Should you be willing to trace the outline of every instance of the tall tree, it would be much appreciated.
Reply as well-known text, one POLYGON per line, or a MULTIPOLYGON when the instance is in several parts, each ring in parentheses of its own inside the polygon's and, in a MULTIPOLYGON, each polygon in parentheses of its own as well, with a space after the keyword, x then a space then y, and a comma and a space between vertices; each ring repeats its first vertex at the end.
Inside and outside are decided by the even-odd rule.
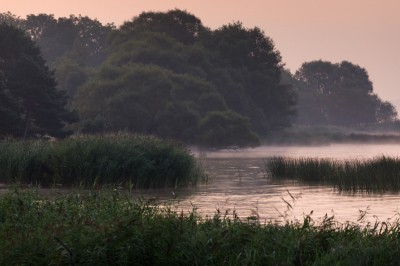
POLYGON ((21 30, 6 24, 1 24, 0 27, 0 92, 0 98, 2 102, 7 103, 1 109, 6 115, 2 116, 1 127, 6 123, 4 119, 14 117, 15 119, 5 128, 0 129, 2 133, 18 136, 29 136, 35 134, 47 134, 52 136, 61 137, 70 132, 64 131, 64 125, 75 120, 75 115, 64 108, 66 101, 66 95, 61 91, 56 90, 56 82, 54 78, 54 73, 50 71, 41 55, 40 50, 36 44, 21 30))
POLYGON ((28 15, 26 19, 22 19, 8 12, 0 14, 0 23, 5 23, 24 30, 31 39, 37 43, 40 48, 44 58, 51 68, 56 69, 56 77, 59 90, 65 90, 70 97, 73 97, 77 88, 85 82, 90 74, 91 70, 102 63, 108 55, 108 39, 109 35, 115 27, 111 24, 102 25, 98 20, 83 16, 73 16, 56 18, 51 14, 28 15))
POLYGON ((294 78, 298 81, 297 86, 299 97, 299 110, 313 110, 315 117, 315 113, 320 114, 316 120, 304 118, 305 113, 299 113, 300 121, 308 121, 310 123, 319 123, 349 126, 353 125, 368 124, 392 120, 397 114, 394 108, 390 103, 384 102, 373 92, 373 86, 365 69, 350 62, 346 61, 336 64, 329 62, 320 60, 304 63, 301 67, 295 74, 294 78), (312 103, 312 106, 304 106, 309 104, 312 103))
POLYGON ((185 11, 176 9, 166 12, 144 12, 137 17, 133 18, 133 20, 126 22, 121 26, 120 31, 128 38, 144 32, 155 32, 165 34, 170 36, 185 44, 190 44, 196 42, 203 33, 207 31, 200 19, 185 11))
POLYGON ((23 27, 24 21, 24 20, 19 17, 18 17, 10 12, 5 12, 7 13, 0 13, 0 24, 4 23, 19 28, 23 27))
POLYGON ((247 29, 239 23, 231 24, 214 31, 205 28, 199 19, 184 11, 174 10, 165 13, 147 12, 125 23, 111 35, 110 54, 97 75, 93 75, 90 81, 79 89, 75 104, 85 122, 84 129, 90 131, 123 129, 156 134, 188 141, 206 141, 214 144, 222 139, 226 140, 221 145, 236 142, 240 145, 257 143, 258 137, 255 132, 263 137, 272 130, 288 126, 294 114, 295 96, 290 86, 280 83, 283 66, 279 52, 275 48, 273 42, 259 28, 247 29), (218 121, 223 122, 223 130, 215 128, 218 121), (198 135, 207 133, 207 138, 198 135))
POLYGON ((76 16, 72 15, 68 17, 61 17, 57 19, 53 15, 43 14, 37 15, 28 15, 22 27, 41 48, 45 59, 49 62, 53 63, 57 59, 64 56, 72 57, 81 64, 86 65, 98 65, 105 59, 107 48, 107 43, 108 35, 114 27, 112 24, 102 25, 99 21, 91 19, 88 17, 76 16))
POLYGON ((272 40, 268 37, 258 27, 250 29, 244 28, 242 24, 239 22, 224 26, 214 31, 203 39, 204 45, 210 50, 216 52, 215 57, 221 59, 213 62, 213 67, 209 69, 211 78, 225 98, 229 107, 250 119, 255 130, 262 135, 267 135, 269 131, 289 126, 291 119, 295 114, 295 110, 296 98, 290 86, 281 83, 281 74, 283 70, 283 65, 279 51, 277 51, 272 40))

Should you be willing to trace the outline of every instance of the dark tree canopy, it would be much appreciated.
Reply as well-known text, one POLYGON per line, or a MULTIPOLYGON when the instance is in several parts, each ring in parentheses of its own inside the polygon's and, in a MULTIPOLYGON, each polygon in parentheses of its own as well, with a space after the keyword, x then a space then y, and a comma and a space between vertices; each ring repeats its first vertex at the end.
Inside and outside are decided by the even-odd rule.
POLYGON ((155 32, 165 34, 172 37, 185 44, 190 44, 198 40, 202 33, 206 31, 200 19, 189 13, 188 12, 176 9, 177 10, 172 10, 165 13, 161 12, 144 12, 140 15, 132 20, 124 23, 120 28, 120 32, 130 38, 144 32, 155 32))
POLYGON ((355 125, 372 124, 396 120, 397 113, 394 107, 388 102, 383 102, 377 95, 373 93, 373 86, 365 69, 359 66, 346 61, 336 64, 329 62, 320 60, 304 63, 294 76, 296 89, 299 96, 299 123, 312 124, 326 124, 350 126, 355 125))
POLYGON ((3 34, 10 34, 0 40, 3 48, 0 52, 0 111, 2 115, 0 122, 1 134, 23 135, 27 127, 30 134, 45 134, 62 135, 61 130, 64 124, 72 121, 72 115, 63 107, 76 108, 81 119, 73 128, 78 132, 93 133, 124 130, 131 132, 147 133, 194 143, 208 144, 213 146, 254 145, 272 132, 288 127, 294 122, 300 124, 327 124, 350 126, 395 121, 397 113, 392 103, 383 101, 374 93, 372 84, 365 69, 350 62, 344 61, 338 64, 320 60, 305 63, 294 75, 284 69, 282 59, 272 40, 260 28, 246 28, 239 22, 224 25, 214 31, 205 27, 199 18, 185 11, 176 9, 166 12, 144 12, 116 29, 112 24, 104 25, 94 19, 74 15, 59 18, 46 14, 30 15, 22 19, 10 13, 0 13, 0 22, 22 29, 16 32, 3 26, 3 34), (44 61, 56 72, 49 71, 44 61), (34 45, 32 41, 36 42, 41 51, 34 45))
POLYGON ((209 48, 217 50, 222 58, 229 62, 229 65, 240 66, 245 66, 252 70, 258 70, 269 69, 279 82, 282 63, 280 53, 275 48, 273 41, 268 37, 258 28, 247 29, 239 22, 231 24, 225 25, 213 32, 209 38, 205 38, 206 46, 209 48))
POLYGON ((113 24, 102 25, 98 20, 87 17, 79 16, 73 16, 56 18, 52 15, 47 14, 29 15, 24 20, 8 12, 0 14, 0 22, 15 26, 25 31, 30 38, 37 43, 41 50, 43 57, 51 68, 57 69, 55 75, 57 81, 59 90, 65 90, 70 98, 73 98, 78 87, 84 84, 94 68, 101 64, 107 56, 108 52, 108 39, 111 32, 115 28, 113 24))
POLYGON ((0 13, 0 24, 4 24, 2 23, 9 25, 19 28, 22 28, 24 23, 24 20, 19 17, 18 17, 10 12, 5 12, 7 13, 0 13))
POLYGON ((41 14, 37 15, 28 15, 21 26, 41 48, 44 57, 48 62, 52 63, 58 59, 64 57, 69 57, 75 59, 79 64, 88 65, 97 65, 103 61, 106 55, 108 35, 114 27, 110 24, 106 25, 102 25, 99 21, 90 19, 89 17, 76 16, 72 15, 68 17, 62 17, 57 19, 52 15, 41 14))
POLYGON ((201 121, 199 126, 200 134, 200 143, 211 146, 218 147, 225 147, 233 145, 244 146, 255 146, 259 145, 259 140, 256 134, 250 130, 250 120, 232 111, 225 111, 223 112, 209 112, 201 121))
POLYGON ((273 130, 288 126, 294 113, 295 99, 290 87, 280 83, 282 67, 281 58, 272 41, 258 28, 246 29, 239 23, 231 24, 212 31, 204 27, 199 19, 184 11, 175 10, 164 13, 147 12, 123 24, 120 29, 113 31, 108 58, 91 81, 80 88, 74 105, 79 111, 83 120, 81 124, 84 131, 93 132, 100 130, 126 130, 180 139, 188 142, 207 143, 214 146, 223 145, 254 145, 259 141, 257 136, 264 136, 273 130), (222 123, 217 129, 217 121, 222 123))
POLYGON ((272 130, 284 128, 290 125, 290 120, 295 114, 295 110, 296 98, 292 91, 290 86, 281 84, 281 74, 283 70, 283 65, 280 54, 275 48, 274 44, 259 28, 248 29, 244 28, 241 23, 234 23, 222 27, 213 32, 204 39, 205 47, 211 51, 214 51, 214 56, 220 60, 213 62, 213 67, 209 69, 211 78, 225 98, 229 107, 250 119, 253 127, 258 133, 265 136, 272 130))
POLYGON ((64 108, 67 102, 66 95, 62 92, 56 90, 56 83, 53 73, 48 69, 37 45, 21 30, 9 25, 1 24, 0 29, 0 100, 2 103, 0 129, 2 135, 24 136, 36 134, 46 134, 59 137, 64 136, 69 133, 63 130, 65 124, 74 121, 75 116, 64 108))

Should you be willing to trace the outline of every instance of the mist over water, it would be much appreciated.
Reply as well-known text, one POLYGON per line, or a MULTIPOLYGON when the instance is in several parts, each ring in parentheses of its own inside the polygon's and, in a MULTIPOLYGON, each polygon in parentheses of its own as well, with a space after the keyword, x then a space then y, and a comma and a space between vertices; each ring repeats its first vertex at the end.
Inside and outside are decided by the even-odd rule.
POLYGON ((392 220, 398 217, 400 201, 400 195, 391 193, 378 194, 372 193, 341 194, 329 186, 322 186, 302 184, 295 182, 279 182, 268 179, 265 174, 264 163, 265 159, 276 156, 348 159, 367 159, 379 156, 388 156, 397 157, 400 153, 400 144, 335 144, 323 146, 266 146, 250 149, 210 151, 202 151, 191 149, 210 178, 209 183, 199 185, 195 188, 187 188, 174 191, 176 198, 174 202, 178 210, 190 210, 195 206, 201 215, 212 217, 218 209, 222 214, 231 213, 235 210, 242 219, 252 215, 258 216, 263 221, 302 220, 304 216, 313 212, 311 217, 317 221, 322 219, 325 215, 334 216, 336 221, 359 223, 360 212, 366 212, 364 223, 368 222, 392 220))
POLYGON ((313 146, 262 146, 254 148, 242 149, 227 149, 215 151, 210 150, 206 151, 196 148, 191 149, 193 153, 196 157, 217 158, 265 158, 282 156, 293 157, 329 158, 340 159, 366 159, 384 155, 385 156, 397 157, 400 156, 400 144, 396 143, 386 143, 384 144, 336 144, 313 146))

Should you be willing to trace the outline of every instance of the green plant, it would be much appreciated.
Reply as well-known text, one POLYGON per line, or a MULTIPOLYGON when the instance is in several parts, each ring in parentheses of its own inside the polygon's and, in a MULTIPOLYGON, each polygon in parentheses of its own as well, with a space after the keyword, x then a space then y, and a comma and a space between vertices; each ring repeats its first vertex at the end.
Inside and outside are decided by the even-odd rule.
POLYGON ((306 182, 319 182, 317 183, 332 185, 340 191, 349 191, 382 192, 389 191, 396 192, 400 190, 400 159, 383 156, 366 160, 339 160, 329 159, 307 158, 291 158, 279 157, 271 158, 265 162, 265 168, 271 178, 276 179, 294 179, 306 182))
POLYGON ((197 165, 195 160, 188 152, 185 147, 175 142, 163 140, 150 136, 122 134, 94 136, 82 136, 56 141, 33 140, 23 141, 8 139, 0 142, 0 181, 7 183, 16 182, 45 185, 45 186, 57 184, 68 185, 79 185, 90 186, 106 184, 129 184, 139 188, 173 187, 179 185, 194 185, 204 175, 197 165))
POLYGON ((13 188, 0 198, 0 265, 244 265, 390 265, 397 260, 400 247, 400 223, 399 219, 383 222, 368 223, 364 227, 348 223, 342 224, 335 221, 334 217, 325 216, 322 222, 318 223, 310 215, 306 215, 303 220, 288 221, 283 224, 271 222, 261 223, 255 215, 246 219, 240 219, 235 211, 222 213, 218 210, 213 217, 203 218, 197 213, 195 208, 191 211, 175 211, 172 205, 158 205, 157 203, 133 198, 118 189, 82 190, 71 191, 67 194, 61 194, 56 190, 43 194, 37 188, 26 190, 13 188))

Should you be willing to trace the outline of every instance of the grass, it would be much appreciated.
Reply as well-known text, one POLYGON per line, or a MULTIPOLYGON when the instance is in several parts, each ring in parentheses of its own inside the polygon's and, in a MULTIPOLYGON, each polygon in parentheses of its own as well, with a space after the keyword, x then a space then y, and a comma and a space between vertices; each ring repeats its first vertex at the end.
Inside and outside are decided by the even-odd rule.
POLYGON ((303 221, 289 221, 283 224, 269 223, 261 223, 255 216, 240 220, 235 213, 221 213, 217 211, 213 217, 201 218, 195 210, 185 213, 173 210, 172 206, 160 206, 150 202, 137 200, 116 190, 78 191, 65 195, 54 193, 45 197, 36 189, 24 190, 12 189, 0 198, 0 265, 333 265, 387 265, 396 264, 400 248, 400 221, 367 224, 364 228, 350 223, 340 224, 334 221, 334 217, 325 217, 322 223, 316 224, 308 214, 303 221))
POLYGON ((64 186, 95 186, 105 184, 120 184, 132 186, 138 188, 148 188, 171 187, 182 185, 196 184, 203 175, 195 160, 183 146, 175 142, 162 140, 151 136, 121 134, 102 136, 80 136, 58 141, 32 140, 26 141, 7 139, 0 142, 0 183, 13 183, 18 182, 26 184, 39 184, 43 186, 51 186, 55 184, 60 184, 64 186))
POLYGON ((265 163, 266 170, 273 179, 295 179, 300 181, 333 185, 338 191, 357 192, 400 192, 400 159, 382 156, 373 159, 363 160, 339 160, 311 158, 293 158, 277 157, 269 159, 265 163))

